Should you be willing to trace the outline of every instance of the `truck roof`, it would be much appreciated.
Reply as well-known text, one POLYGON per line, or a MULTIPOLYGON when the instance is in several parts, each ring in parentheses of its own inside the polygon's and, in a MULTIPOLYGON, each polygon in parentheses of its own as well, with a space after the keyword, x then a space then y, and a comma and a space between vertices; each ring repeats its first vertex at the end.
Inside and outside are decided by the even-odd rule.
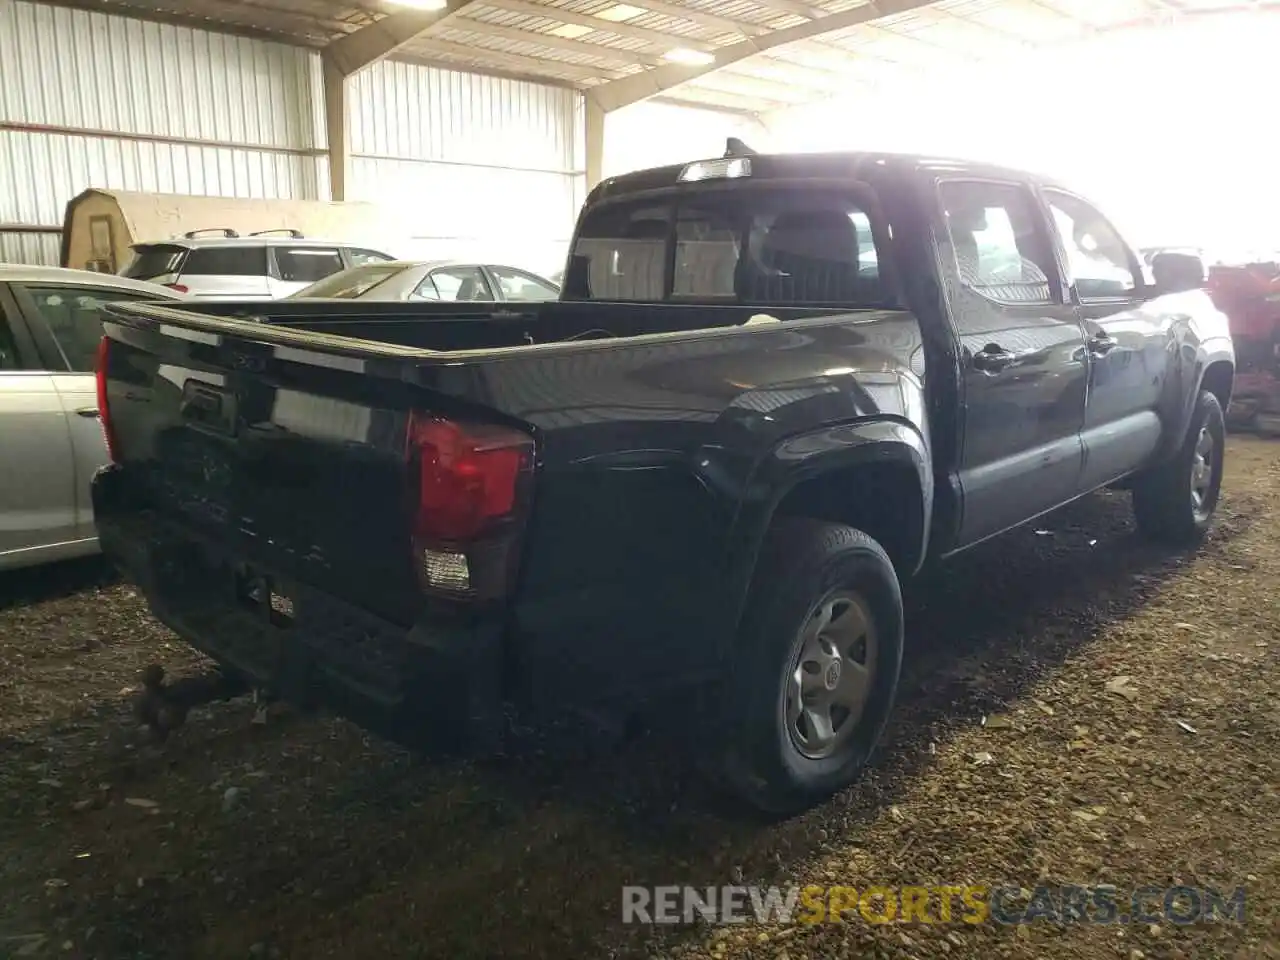
MULTIPOLYGON (((852 151, 846 152, 751 154, 751 179, 832 179, 847 178, 866 179, 873 170, 891 174, 942 173, 1021 180, 1032 179, 1046 185, 1056 185, 1050 178, 1024 170, 985 162, 927 154, 852 151)), ((679 185, 682 171, 694 163, 708 163, 730 158, 716 157, 636 171, 603 180, 591 193, 587 202, 591 203, 634 193, 679 185)))

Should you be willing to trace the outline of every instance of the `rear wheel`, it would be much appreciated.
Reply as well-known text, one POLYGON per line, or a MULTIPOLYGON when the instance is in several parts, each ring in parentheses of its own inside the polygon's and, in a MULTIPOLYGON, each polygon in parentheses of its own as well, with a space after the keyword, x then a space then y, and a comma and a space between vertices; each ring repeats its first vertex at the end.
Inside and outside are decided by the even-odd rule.
POLYGON ((810 806, 855 779, 879 739, 892 706, 901 666, 903 623, 900 589, 890 557, 871 537, 848 526, 787 517, 770 534, 760 560, 743 622, 744 626, 724 710, 726 737, 720 768, 736 795, 769 814, 791 814, 810 806))
POLYGON ((1133 502, 1137 524, 1141 532, 1152 539, 1176 545, 1190 545, 1199 541, 1208 529, 1219 499, 1224 459, 1225 427, 1222 409, 1216 396, 1207 391, 1200 391, 1186 435, 1175 456, 1137 477, 1133 487, 1133 502))

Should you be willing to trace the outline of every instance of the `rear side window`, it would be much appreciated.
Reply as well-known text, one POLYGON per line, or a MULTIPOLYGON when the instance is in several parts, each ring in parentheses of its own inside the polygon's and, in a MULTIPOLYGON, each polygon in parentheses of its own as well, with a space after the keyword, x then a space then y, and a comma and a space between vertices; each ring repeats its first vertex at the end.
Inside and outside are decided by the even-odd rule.
POLYGON ((553 300, 558 298, 559 291, 547 281, 521 270, 502 266, 492 265, 488 268, 501 287, 503 300, 523 302, 553 300))
POLYGON ((125 277, 143 280, 152 280, 158 277, 179 273, 188 249, 182 246, 157 244, 134 247, 134 258, 124 272, 125 277))
POLYGON ((338 248, 302 247, 294 248, 278 247, 274 251, 279 277, 283 282, 300 283, 315 283, 345 268, 338 248))
POLYGON ((265 277, 267 273, 266 246, 197 247, 191 250, 181 272, 190 275, 217 276, 246 276, 265 277))
POLYGON ((816 189, 721 189, 689 194, 664 202, 647 201, 607 204, 587 213, 576 241, 566 286, 566 299, 704 301, 761 304, 828 304, 859 307, 881 305, 889 298, 881 280, 870 216, 854 195, 816 189))
POLYGON ((598 208, 587 216, 580 229, 574 249, 575 260, 585 276, 575 277, 580 283, 572 284, 571 296, 586 299, 642 301, 663 299, 665 294, 666 246, 672 230, 674 207, 670 205, 636 204, 614 204, 598 208))
POLYGON ((472 266, 456 266, 436 269, 421 283, 411 299, 428 299, 448 301, 493 301, 494 297, 480 269, 472 266))
POLYGON ((959 280, 965 287, 987 299, 1009 304, 1048 304, 1054 301, 1049 279, 1052 257, 1037 226, 1039 219, 1031 196, 1022 185, 984 181, 946 181, 941 184, 940 193, 959 280))
POLYGON ((394 258, 386 254, 377 251, 366 249, 354 248, 347 251, 353 267, 369 263, 384 262, 393 260, 394 258))

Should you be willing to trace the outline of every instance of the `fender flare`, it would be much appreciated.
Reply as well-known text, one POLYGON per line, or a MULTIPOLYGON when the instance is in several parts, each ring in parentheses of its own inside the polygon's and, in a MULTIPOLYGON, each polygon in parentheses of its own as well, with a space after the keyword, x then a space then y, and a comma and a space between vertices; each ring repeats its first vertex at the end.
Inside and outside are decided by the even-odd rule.
POLYGON ((930 449, 926 435, 918 426, 904 419, 887 417, 828 425, 781 439, 760 459, 752 475, 729 537, 729 567, 734 629, 725 637, 726 646, 737 631, 745 606, 764 539, 780 504, 799 484, 831 472, 864 465, 891 463, 910 466, 918 480, 921 503, 920 543, 914 548, 912 568, 902 571, 904 577, 915 573, 924 561, 927 551, 933 512, 934 482, 930 449))
POLYGON ((1194 361, 1181 365, 1181 369, 1189 374, 1186 379, 1192 387, 1181 392, 1181 402, 1174 411, 1169 424, 1170 429, 1166 430, 1155 459, 1161 461, 1175 454, 1181 445, 1192 415, 1207 372, 1215 363, 1226 362, 1231 364, 1234 373, 1235 360, 1230 341, 1220 341, 1210 340, 1200 346, 1194 361))

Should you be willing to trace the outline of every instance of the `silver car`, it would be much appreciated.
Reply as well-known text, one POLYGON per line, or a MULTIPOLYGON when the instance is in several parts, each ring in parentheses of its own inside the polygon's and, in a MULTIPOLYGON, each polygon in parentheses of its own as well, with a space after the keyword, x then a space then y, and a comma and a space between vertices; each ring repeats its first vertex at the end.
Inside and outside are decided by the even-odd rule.
POLYGON ((435 260, 431 261, 393 261, 363 264, 332 275, 291 295, 288 299, 317 298, 362 299, 384 301, 532 302, 559 299, 560 285, 535 274, 510 266, 435 260))
POLYGON ((3 467, 0 471, 0 570, 94 553, 98 549, 90 493, 90 478, 107 459, 104 437, 98 420, 94 364, 102 335, 101 308, 104 303, 131 300, 180 300, 185 298, 158 285, 100 273, 55 268, 0 264, 0 436, 3 442, 3 467))

